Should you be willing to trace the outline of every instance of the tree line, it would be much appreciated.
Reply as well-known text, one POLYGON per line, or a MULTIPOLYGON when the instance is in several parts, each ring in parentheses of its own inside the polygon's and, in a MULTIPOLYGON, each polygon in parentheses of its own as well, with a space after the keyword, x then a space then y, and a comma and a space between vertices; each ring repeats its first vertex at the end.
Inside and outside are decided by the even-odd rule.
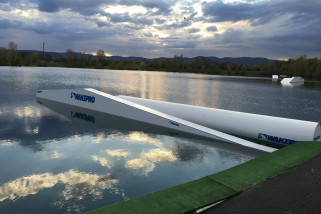
POLYGON ((210 74, 221 75, 256 76, 267 77, 274 75, 300 76, 306 79, 321 80, 321 60, 317 58, 307 58, 307 56, 303 56, 282 61, 266 61, 253 65, 240 65, 230 62, 219 62, 206 60, 204 57, 196 57, 190 62, 185 62, 183 55, 179 56, 176 55, 172 58, 166 58, 154 60, 116 59, 110 59, 105 57, 105 52, 102 50, 98 50, 95 56, 91 56, 85 53, 77 53, 70 49, 66 50, 65 56, 58 56, 54 57, 47 53, 40 54, 38 53, 18 52, 16 43, 10 41, 8 48, 0 47, 0 66, 28 66, 51 67, 62 67, 85 68, 107 69, 128 70, 138 70, 161 71, 210 74))

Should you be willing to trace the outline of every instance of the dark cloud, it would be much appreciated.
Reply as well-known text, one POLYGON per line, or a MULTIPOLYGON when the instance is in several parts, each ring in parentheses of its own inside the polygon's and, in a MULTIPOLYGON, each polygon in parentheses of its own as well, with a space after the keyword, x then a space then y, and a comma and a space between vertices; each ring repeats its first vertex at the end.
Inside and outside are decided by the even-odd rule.
POLYGON ((90 45, 102 49, 114 55, 127 56, 140 56, 151 57, 155 55, 152 53, 159 51, 161 48, 161 46, 146 38, 132 37, 120 38, 122 37, 104 37, 95 43, 90 45))
POLYGON ((165 46, 165 48, 178 49, 186 49, 195 48, 196 46, 196 44, 192 42, 188 41, 184 42, 174 42, 169 44, 165 46))
POLYGON ((152 15, 157 15, 163 14, 161 15, 166 15, 170 14, 172 10, 171 8, 173 5, 175 1, 166 1, 160 0, 156 1, 152 0, 149 0, 145 1, 138 1, 138 3, 132 3, 135 5, 141 5, 147 8, 152 9, 157 9, 157 12, 152 15))
POLYGON ((221 22, 228 21, 235 22, 245 20, 249 21, 254 25, 259 25, 267 23, 280 17, 284 15, 288 15, 292 23, 296 23, 296 20, 300 19, 300 22, 305 22, 312 18, 320 18, 321 2, 318 0, 310 0, 306 1, 294 0, 290 2, 283 0, 267 1, 255 3, 225 3, 220 0, 214 2, 204 3, 202 7, 203 12, 206 17, 210 17, 210 20, 214 22, 221 22))
POLYGON ((21 4, 30 3, 34 3, 38 1, 36 0, 0 0, 0 3, 4 3, 16 5, 21 4))
POLYGON ((126 14, 105 14, 109 19, 110 21, 115 23, 124 22, 132 22, 132 18, 130 17, 128 13, 124 13, 126 14))
POLYGON ((21 28, 19 27, 23 26, 23 22, 22 21, 18 21, 6 19, 0 19, 0 29, 4 29, 13 28, 11 29, 17 28, 21 28))
POLYGON ((178 37, 171 37, 164 39, 164 41, 167 45, 166 44, 165 48, 170 49, 188 49, 195 48, 197 45, 198 41, 197 41, 199 37, 197 36, 189 36, 188 38, 178 37))
POLYGON ((296 57, 307 54, 313 57, 320 56, 321 37, 320 39, 321 26, 317 25, 312 29, 308 26, 300 27, 300 33, 297 33, 298 29, 283 29, 283 31, 276 29, 277 33, 268 34, 258 33, 256 28, 252 30, 244 29, 237 29, 231 28, 220 34, 216 33, 214 38, 203 40, 204 44, 211 44, 215 47, 219 47, 220 53, 225 53, 224 56, 230 56, 236 53, 242 53, 242 56, 250 56, 255 57, 260 56, 264 56, 272 58, 296 57))
POLYGON ((95 22, 97 26, 101 28, 102 27, 110 27, 111 25, 112 24, 108 21, 104 21, 96 18, 89 18, 91 19, 86 19, 94 22, 95 22))
POLYGON ((182 20, 183 21, 174 22, 174 23, 162 26, 163 27, 159 29, 171 29, 175 28, 174 29, 186 27, 190 26, 191 24, 190 22, 182 20))
POLYGON ((151 33, 145 33, 144 32, 143 37, 149 37, 147 38, 152 37, 153 37, 153 34, 151 33))
POLYGON ((224 33, 220 34, 215 34, 215 40, 220 43, 230 44, 233 43, 240 43, 245 42, 244 39, 249 38, 243 35, 248 31, 244 31, 239 29, 229 28, 224 33))
POLYGON ((207 27, 207 29, 206 30, 210 32, 217 32, 218 30, 216 26, 215 25, 207 27))
POLYGON ((196 28, 191 28, 190 30, 189 28, 189 33, 195 33, 200 32, 200 29, 196 28))
POLYGON ((18 5, 22 5, 22 6, 26 4, 35 3, 37 3, 38 0, 0 0, 0 3, 4 3, 13 5, 17 6, 18 5))
POLYGON ((100 11, 99 6, 103 5, 101 4, 106 4, 106 1, 102 0, 89 0, 91 1, 83 0, 38 0, 38 7, 40 11, 52 13, 57 12, 62 9, 70 9, 71 11, 78 12, 84 15, 90 15, 98 13, 100 11))
POLYGON ((158 24, 162 24, 166 22, 166 20, 164 19, 155 18, 155 22, 158 24))
POLYGON ((225 3, 220 0, 218 1, 203 4, 203 8, 202 9, 205 16, 207 16, 212 17, 214 22, 219 22, 230 21, 234 22, 244 20, 254 20, 261 17, 263 15, 262 12, 266 13, 266 3, 251 4, 247 3, 236 3, 238 4, 232 3, 234 4, 225 3))
POLYGON ((42 22, 36 22, 35 25, 31 26, 25 27, 26 30, 30 30, 39 34, 50 34, 54 32, 57 28, 58 27, 42 22))

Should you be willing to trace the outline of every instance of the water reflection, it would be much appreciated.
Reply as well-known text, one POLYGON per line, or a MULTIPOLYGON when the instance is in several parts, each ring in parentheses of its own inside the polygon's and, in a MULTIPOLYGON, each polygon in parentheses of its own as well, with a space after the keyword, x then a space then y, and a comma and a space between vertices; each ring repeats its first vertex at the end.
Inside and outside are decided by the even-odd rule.
POLYGON ((282 86, 287 87, 299 87, 304 85, 304 82, 297 82, 293 83, 287 82, 281 82, 282 86))
POLYGON ((112 168, 111 164, 106 158, 100 157, 96 155, 93 155, 92 158, 93 161, 98 162, 101 166, 109 168, 109 169, 112 168))
MULTIPOLYGON (((76 170, 69 170, 69 171, 58 173, 60 174, 47 173, 28 175, 30 176, 24 176, 8 182, 0 186, 0 202, 7 200, 14 202, 20 198, 24 198, 28 196, 37 194, 45 189, 53 188, 59 184, 64 186, 64 189, 59 192, 60 197, 58 201, 53 203, 54 205, 62 207, 72 200, 81 200, 89 194, 93 200, 101 199, 103 196, 103 192, 108 189, 113 190, 118 190, 115 186, 119 181, 113 176, 109 174, 103 175, 92 174, 88 173, 80 172, 76 170)), ((78 208, 79 212, 81 210, 78 208)))
POLYGON ((0 103, 0 213, 23 213, 27 210, 31 213, 71 213, 84 212, 189 181, 226 169, 263 154, 243 147, 211 141, 180 137, 166 130, 162 133, 140 125, 127 121, 125 125, 112 120, 115 126, 110 125, 104 126, 105 121, 101 121, 103 126, 99 125, 101 116, 87 113, 87 117, 79 113, 86 113, 75 109, 70 109, 64 114, 56 112, 36 103, 35 91, 39 89, 80 88, 94 88, 115 95, 121 94, 153 99, 234 110, 241 109, 253 113, 261 113, 298 119, 321 121, 320 98, 321 83, 317 82, 307 82, 297 90, 281 90, 281 84, 272 84, 271 80, 232 78, 202 75, 153 72, 96 70, 89 69, 41 68, 22 68, 0 67, 0 95, 2 99, 0 103))
MULTIPOLYGON (((130 144, 147 144, 151 147, 145 147, 139 152, 132 152, 127 149, 107 149, 99 154, 93 155, 91 157, 93 161, 98 163, 103 167, 110 169, 114 168, 116 163, 120 167, 124 169, 130 170, 136 175, 142 175, 146 176, 155 169, 157 163, 164 162, 173 162, 178 159, 170 148, 165 148, 163 142, 159 140, 156 141, 153 137, 147 135, 147 134, 136 132, 132 132, 127 135, 119 136, 121 139, 130 144), (133 139, 132 136, 136 136, 133 139), (137 136, 141 136, 138 139, 137 136), (132 140, 127 140, 130 138, 132 140)), ((110 140, 108 137, 106 140, 110 140)))
POLYGON ((173 147, 173 152, 175 155, 179 160, 184 162, 189 161, 199 161, 203 162, 204 160, 205 155, 206 151, 205 151, 201 148, 195 145, 191 144, 186 144, 178 142, 176 142, 176 144, 174 148, 173 147))
POLYGON ((149 72, 147 75, 148 76, 149 88, 148 86, 147 97, 145 98, 158 100, 162 100, 164 99, 164 95, 162 91, 163 86, 164 88, 165 82, 164 73, 160 72, 153 73, 153 74, 149 72))
POLYGON ((54 115, 48 110, 41 110, 39 106, 27 106, 23 107, 17 106, 9 110, 5 110, 1 118, 0 123, 0 139, 7 140, 13 140, 19 142, 22 146, 30 148, 36 151, 42 151, 42 144, 38 142, 44 140, 50 140, 62 138, 68 136, 70 133, 70 131, 77 132, 76 128, 69 125, 70 121, 64 117, 58 115, 54 115))
POLYGON ((109 156, 116 157, 125 157, 125 158, 131 155, 131 153, 127 151, 121 150, 123 149, 111 150, 107 149, 106 152, 109 156))
POLYGON ((171 162, 175 162, 177 160, 176 156, 172 153, 172 151, 162 148, 156 148, 158 149, 154 149, 147 151, 145 151, 140 154, 138 158, 137 158, 126 160, 125 167, 125 168, 134 170, 135 175, 136 174, 142 174, 146 176, 155 169, 156 165, 156 163, 167 161, 171 162))
MULTIPOLYGON (((194 103, 199 106, 203 106, 205 102, 204 101, 205 99, 203 91, 206 90, 207 84, 206 86, 206 81, 202 81, 197 79, 190 79, 188 83, 189 84, 188 88, 189 90, 189 94, 194 94, 194 96, 189 97, 189 103, 194 103), (195 90, 196 89, 198 90, 195 90)), ((215 98, 214 99, 215 101, 215 98)))
MULTIPOLYGON (((154 137, 142 132, 137 131, 133 131, 125 135, 125 140, 130 143, 139 144, 144 144, 149 143, 147 144, 153 145, 157 147, 159 147, 163 144, 162 143, 157 136, 154 136, 154 137)), ((168 133, 167 131, 166 133, 168 133)), ((145 130, 146 132, 146 129, 145 130)))

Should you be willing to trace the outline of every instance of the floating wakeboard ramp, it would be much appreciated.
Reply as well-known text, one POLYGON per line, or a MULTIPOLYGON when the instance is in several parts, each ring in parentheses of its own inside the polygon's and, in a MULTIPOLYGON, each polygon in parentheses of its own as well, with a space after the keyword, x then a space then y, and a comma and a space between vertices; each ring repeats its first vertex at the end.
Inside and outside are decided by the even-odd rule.
POLYGON ((107 137, 109 133, 114 133, 113 129, 118 131, 116 132, 122 132, 126 137, 129 133, 136 132, 142 132, 151 136, 158 135, 173 137, 178 137, 182 139, 180 140, 188 139, 189 142, 193 142, 195 143, 213 147, 221 151, 227 151, 239 153, 246 154, 253 157, 261 155, 267 152, 255 149, 250 149, 244 146, 240 146, 234 143, 225 143, 221 141, 214 140, 211 138, 204 137, 163 127, 123 117, 109 114, 88 109, 89 108, 83 108, 76 106, 37 97, 37 101, 42 105, 58 113, 75 122, 86 126, 99 128, 103 128, 107 129, 105 133, 107 137))
POLYGON ((196 106, 160 101, 139 98, 126 96, 116 96, 118 97, 144 106, 190 121, 222 132, 244 137, 254 139, 270 142, 288 145, 298 141, 321 141, 321 132, 320 123, 307 121, 284 118, 240 112, 232 111, 196 106))
POLYGON ((85 89, 70 89, 48 90, 38 90, 36 94, 37 98, 42 99, 50 100, 80 107, 117 116, 123 117, 142 122, 154 125, 200 136, 220 141, 232 143, 267 152, 274 152, 276 149, 261 145, 218 131, 170 115, 129 101, 91 88, 87 88, 85 89))

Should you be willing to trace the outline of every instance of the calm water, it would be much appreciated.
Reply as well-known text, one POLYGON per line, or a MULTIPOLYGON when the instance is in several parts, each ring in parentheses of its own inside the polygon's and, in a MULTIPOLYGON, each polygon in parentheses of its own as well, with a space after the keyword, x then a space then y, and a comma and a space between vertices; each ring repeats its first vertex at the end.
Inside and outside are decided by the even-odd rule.
POLYGON ((306 82, 301 86, 284 86, 270 79, 230 77, 157 72, 51 68, 22 68, 0 67, 0 213, 80 213, 186 182, 232 167, 263 154, 237 146, 215 144, 209 141, 169 136, 139 131, 131 131, 83 125, 37 103, 35 97, 36 90, 43 89, 78 88, 91 87, 115 95, 125 95, 232 110, 321 122, 321 82, 306 82))

